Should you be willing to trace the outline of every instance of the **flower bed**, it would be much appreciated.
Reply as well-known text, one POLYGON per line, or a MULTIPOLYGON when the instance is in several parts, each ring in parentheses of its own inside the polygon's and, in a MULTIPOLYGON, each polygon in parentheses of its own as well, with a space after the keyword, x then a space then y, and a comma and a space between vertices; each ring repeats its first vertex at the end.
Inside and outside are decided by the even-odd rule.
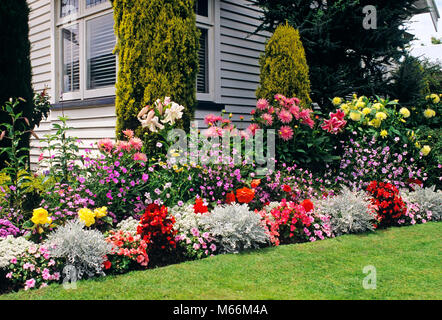
MULTIPOLYGON (((2 291, 42 288, 51 283, 122 273, 223 254, 291 243, 318 241, 348 233, 372 232, 379 228, 437 221, 442 219, 440 184, 429 185, 428 164, 434 165, 430 145, 427 149, 406 124, 411 115, 404 109, 395 110, 396 102, 358 97, 345 103, 339 98, 333 100, 338 109, 324 118, 310 109, 301 107, 298 99, 277 95, 272 103, 260 98, 253 114, 252 124, 245 130, 237 129, 231 119, 211 114, 206 117, 208 127, 196 141, 191 133, 185 134, 190 150, 182 150, 166 138, 182 115, 182 107, 167 98, 141 110, 139 120, 147 135, 137 138, 131 130, 123 131, 121 140, 103 139, 97 143, 98 155, 89 150, 75 159, 63 160, 63 154, 56 154, 51 161, 67 165, 51 167, 45 175, 19 174, 27 179, 12 179, 8 173, 0 174, 0 270, 2 291), (258 170, 258 161, 248 161, 247 146, 264 128, 276 131, 276 157, 265 159, 274 167, 262 172, 258 170), (39 201, 31 205, 23 199, 31 192, 39 201), (223 153, 226 149, 234 151, 227 158, 223 153), (219 142, 226 137, 230 137, 227 144, 219 142), (157 146, 157 153, 152 153, 151 145, 157 146), (212 158, 213 162, 203 162, 204 158, 212 158)), ((426 109, 421 121, 435 118, 434 114, 426 109)), ((268 153, 270 146, 266 144, 262 154, 268 153)), ((256 150, 249 149, 256 158, 256 150)))

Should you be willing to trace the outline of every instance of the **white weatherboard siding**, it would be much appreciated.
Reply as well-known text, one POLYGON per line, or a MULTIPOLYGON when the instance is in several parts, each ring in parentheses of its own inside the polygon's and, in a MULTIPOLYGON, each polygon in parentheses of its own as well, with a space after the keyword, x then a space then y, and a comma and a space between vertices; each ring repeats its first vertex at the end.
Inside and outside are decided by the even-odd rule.
MULTIPOLYGON (((244 127, 250 117, 250 112, 256 103, 255 92, 259 82, 259 56, 264 51, 265 43, 270 34, 263 32, 257 35, 252 35, 259 24, 260 10, 248 0, 229 1, 225 0, 216 0, 215 9, 214 63, 208 67, 215 69, 215 87, 214 102, 225 105, 226 112, 234 114, 233 120, 238 121, 241 114, 245 116, 244 127)), ((40 91, 47 87, 53 103, 55 94, 56 65, 56 47, 54 14, 55 8, 54 1, 46 0, 28 0, 31 11, 29 20, 31 48, 31 62, 33 70, 33 82, 34 90, 40 91)), ((83 148, 90 148, 90 144, 102 138, 114 138, 116 121, 114 105, 54 108, 51 112, 49 118, 41 123, 40 127, 35 130, 39 138, 51 132, 53 122, 58 124, 57 117, 63 114, 69 118, 68 125, 73 128, 70 134, 81 139, 83 143, 83 148)), ((31 162, 35 164, 41 152, 38 148, 42 145, 38 140, 32 139, 31 162)), ((205 115, 215 111, 203 110, 197 110, 195 117, 201 122, 205 115)))

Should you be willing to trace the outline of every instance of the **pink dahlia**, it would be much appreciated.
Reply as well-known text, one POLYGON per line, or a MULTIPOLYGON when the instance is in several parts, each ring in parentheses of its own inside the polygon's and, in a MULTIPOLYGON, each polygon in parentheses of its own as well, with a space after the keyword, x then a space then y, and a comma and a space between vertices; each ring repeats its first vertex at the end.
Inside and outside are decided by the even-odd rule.
POLYGON ((269 102, 265 99, 259 99, 256 106, 259 110, 263 111, 267 109, 269 105, 269 102))
POLYGON ((271 115, 267 113, 265 113, 262 117, 265 122, 265 123, 267 126, 271 126, 273 122, 273 118, 272 115, 271 115))
POLYGON ((113 142, 111 139, 105 138, 107 139, 102 139, 98 141, 98 148, 102 151, 104 151, 110 153, 112 150, 114 146, 113 142))
POLYGON ((134 158, 135 161, 141 161, 145 162, 147 161, 147 157, 146 154, 138 152, 136 153, 135 153, 133 158, 134 158))
POLYGON ((284 109, 280 111, 279 115, 278 115, 281 122, 287 124, 291 122, 293 118, 292 114, 288 111, 284 109))
POLYGON ((257 125, 259 124, 253 123, 252 124, 251 123, 247 129, 251 134, 252 136, 255 135, 256 130, 261 128, 257 125))
POLYGON ((280 131, 279 129, 279 134, 283 140, 287 141, 293 138, 293 135, 294 133, 292 128, 288 126, 281 126, 280 131))
POLYGON ((135 138, 131 138, 129 141, 130 146, 134 149, 138 151, 142 149, 143 144, 142 140, 136 137, 135 138))

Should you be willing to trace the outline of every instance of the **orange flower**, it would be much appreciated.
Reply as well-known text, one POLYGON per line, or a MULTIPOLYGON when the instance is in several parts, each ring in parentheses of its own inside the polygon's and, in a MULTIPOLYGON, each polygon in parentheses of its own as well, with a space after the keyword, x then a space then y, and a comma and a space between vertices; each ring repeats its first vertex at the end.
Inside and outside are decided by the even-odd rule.
POLYGON ((261 182, 261 180, 259 179, 254 179, 253 181, 252 179, 251 186, 253 188, 255 188, 259 186, 261 182))
POLYGON ((255 195, 255 191, 246 187, 239 189, 236 192, 236 196, 239 203, 250 203, 253 199, 255 195))
POLYGON ((233 191, 231 192, 226 195, 226 203, 229 204, 230 204, 236 201, 235 195, 233 191))

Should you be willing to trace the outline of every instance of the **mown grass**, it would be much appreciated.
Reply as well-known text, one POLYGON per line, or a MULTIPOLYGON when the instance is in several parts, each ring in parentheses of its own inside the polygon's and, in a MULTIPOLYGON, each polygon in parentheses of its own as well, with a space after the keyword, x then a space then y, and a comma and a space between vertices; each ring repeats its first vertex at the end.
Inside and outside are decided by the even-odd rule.
POLYGON ((77 282, 77 290, 66 290, 60 285, 53 285, 40 290, 19 292, 0 296, 0 299, 145 299, 153 300, 164 299, 202 300, 207 299, 263 299, 267 300, 306 299, 442 299, 442 257, 441 253, 442 239, 442 223, 426 223, 428 224, 382 230, 373 233, 358 235, 349 235, 317 242, 283 246, 244 253, 236 255, 222 255, 198 261, 188 262, 150 270, 134 272, 119 276, 112 276, 91 280, 77 282), (368 265, 376 266, 377 278, 377 287, 373 290, 363 289, 362 282, 367 275, 363 273, 363 268, 368 265))

